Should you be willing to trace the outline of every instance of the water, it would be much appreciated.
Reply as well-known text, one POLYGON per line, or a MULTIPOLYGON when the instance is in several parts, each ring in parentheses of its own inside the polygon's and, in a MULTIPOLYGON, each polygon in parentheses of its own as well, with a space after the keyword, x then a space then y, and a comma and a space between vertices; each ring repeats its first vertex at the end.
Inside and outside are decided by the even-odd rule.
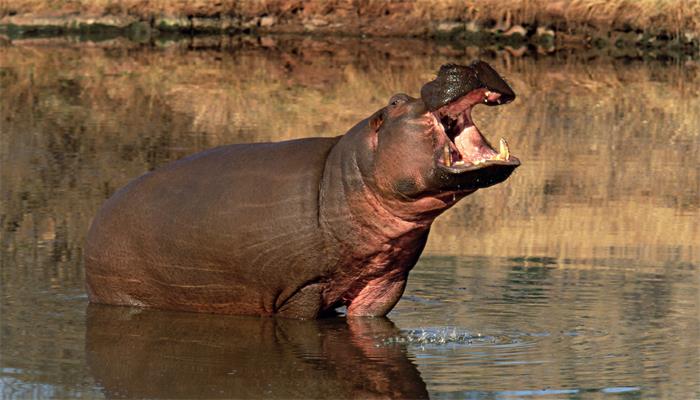
POLYGON ((573 53, 539 58, 407 40, 367 40, 271 37, 222 39, 208 38, 144 46, 118 41, 98 43, 40 39, 0 48, 0 152, 1 214, 0 393, 3 398, 64 397, 271 397, 597 398, 699 398, 700 385, 700 68, 692 61, 657 62, 585 58, 573 53), (411 275, 405 295, 387 319, 303 321, 200 315, 88 305, 83 286, 82 245, 90 220, 103 200, 133 177, 171 160, 218 144, 340 134, 384 104, 396 92, 415 94, 443 62, 467 62, 479 55, 509 79, 519 98, 509 106, 475 109, 475 117, 488 139, 506 138, 523 164, 506 183, 471 195, 436 221, 426 251, 411 275))

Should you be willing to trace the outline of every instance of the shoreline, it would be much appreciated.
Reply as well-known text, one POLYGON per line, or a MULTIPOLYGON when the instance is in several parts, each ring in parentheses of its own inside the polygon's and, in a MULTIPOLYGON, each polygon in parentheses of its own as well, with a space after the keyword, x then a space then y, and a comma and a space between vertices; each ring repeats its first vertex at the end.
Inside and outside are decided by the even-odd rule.
POLYGON ((389 23, 380 29, 376 27, 386 21, 374 16, 344 20, 340 23, 336 14, 310 18, 271 12, 237 12, 229 15, 218 13, 186 13, 176 16, 150 15, 146 13, 133 13, 126 15, 105 15, 89 16, 85 14, 54 15, 13 14, 0 17, 0 40, 11 41, 68 36, 95 42, 118 38, 123 38, 138 43, 146 43, 161 40, 175 40, 195 36, 275 35, 282 34, 368 38, 412 38, 454 43, 471 46, 520 49, 543 55, 566 51, 599 51, 620 57, 649 58, 696 59, 700 54, 700 36, 692 32, 676 33, 644 31, 628 27, 624 30, 602 30, 584 26, 574 28, 540 24, 517 24, 510 20, 487 23, 479 21, 418 19, 411 24, 403 24, 389 23))

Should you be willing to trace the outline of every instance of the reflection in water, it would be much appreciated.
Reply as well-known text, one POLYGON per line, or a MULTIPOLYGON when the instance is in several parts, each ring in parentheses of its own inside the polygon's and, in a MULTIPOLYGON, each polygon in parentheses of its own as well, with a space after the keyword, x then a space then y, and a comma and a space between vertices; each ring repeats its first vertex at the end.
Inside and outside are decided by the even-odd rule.
MULTIPOLYGON (((151 47, 115 42, 96 44, 34 42, 0 47, 0 262, 0 397, 122 396, 149 388, 114 383, 114 379, 139 379, 119 365, 136 365, 155 382, 163 382, 148 365, 154 359, 177 379, 159 389, 190 391, 206 378, 197 371, 210 371, 213 380, 235 369, 251 383, 257 378, 205 345, 222 340, 216 332, 250 329, 249 352, 233 343, 219 343, 221 353, 266 355, 268 362, 288 361, 306 378, 316 377, 330 386, 313 386, 320 396, 332 389, 362 396, 420 390, 422 378, 432 396, 573 396, 586 391, 682 398, 698 396, 700 325, 700 82, 697 64, 669 65, 571 57, 527 58, 418 41, 238 37, 194 40, 151 47), (475 119, 490 141, 505 136, 524 165, 504 184, 473 194, 436 221, 424 257, 412 274, 404 297, 390 317, 400 329, 439 337, 448 328, 494 340, 446 343, 407 343, 406 361, 401 347, 369 351, 364 331, 340 321, 311 325, 267 321, 233 326, 204 316, 166 317, 150 312, 121 315, 122 311, 91 312, 85 330, 82 245, 89 222, 102 201, 130 179, 164 163, 218 144, 340 134, 381 106, 396 92, 415 94, 443 62, 467 62, 478 55, 504 74, 520 97, 505 107, 475 109, 475 119), (198 358, 167 332, 158 333, 186 354, 176 363, 163 346, 161 356, 144 357, 163 344, 148 334, 107 338, 122 325, 159 331, 149 320, 180 329, 199 319, 214 332, 186 331, 205 340, 186 342, 208 356, 198 358), (368 384, 362 387, 353 377, 341 382, 343 364, 368 384), (140 349, 111 353, 106 340, 140 349), (415 375, 414 383, 383 381, 386 376, 415 375), (109 370, 101 360, 117 357, 109 370)), ((301 389, 269 368, 261 375, 281 390, 301 389)), ((217 383, 226 393, 228 379, 217 383)))
POLYGON ((378 346, 382 338, 396 335, 398 329, 386 318, 312 321, 266 318, 254 318, 140 310, 124 307, 90 305, 87 314, 86 355, 91 372, 107 398, 309 398, 427 398, 427 391, 415 366, 408 359, 402 346, 378 346))
POLYGON ((700 339, 698 265, 668 264, 641 270, 636 265, 616 265, 614 260, 599 266, 582 265, 572 266, 543 259, 518 259, 427 256, 412 273, 406 296, 389 316, 404 329, 409 350, 416 353, 416 362, 430 392, 459 397, 486 397, 520 391, 516 396, 528 396, 541 390, 566 390, 572 393, 628 391, 654 398, 691 398, 699 391, 700 359, 696 356, 700 339), (451 326, 450 329, 422 328, 451 326), (468 332, 455 327, 470 327, 468 332))

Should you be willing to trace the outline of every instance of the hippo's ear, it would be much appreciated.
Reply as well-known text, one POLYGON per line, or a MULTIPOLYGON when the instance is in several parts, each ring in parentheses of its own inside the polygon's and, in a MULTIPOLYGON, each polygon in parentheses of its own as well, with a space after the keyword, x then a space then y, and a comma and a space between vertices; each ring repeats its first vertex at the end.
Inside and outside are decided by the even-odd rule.
POLYGON ((380 128, 384 121, 384 114, 383 109, 373 114, 369 119, 368 123, 370 128, 370 133, 368 136, 370 148, 374 151, 377 147, 378 141, 378 132, 380 128))
POLYGON ((377 132, 381 126, 384 120, 384 116, 382 111, 379 111, 370 117, 369 122, 370 127, 373 132, 377 132))

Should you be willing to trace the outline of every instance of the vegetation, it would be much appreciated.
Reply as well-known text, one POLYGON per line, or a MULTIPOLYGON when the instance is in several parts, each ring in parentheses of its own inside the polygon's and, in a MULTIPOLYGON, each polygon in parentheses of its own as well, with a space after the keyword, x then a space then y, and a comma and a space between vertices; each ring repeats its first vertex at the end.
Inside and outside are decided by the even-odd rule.
POLYGON ((556 42, 559 46, 573 44, 658 47, 662 43, 672 40, 682 45, 697 48, 700 35, 700 2, 679 0, 564 0, 548 1, 526 0, 414 0, 397 2, 366 0, 280 0, 246 1, 226 0, 215 2, 203 0, 181 1, 157 0, 153 1, 133 0, 9 0, 0 4, 0 24, 19 28, 20 33, 42 28, 58 34, 66 30, 87 29, 91 26, 125 29, 130 26, 148 30, 192 32, 236 32, 240 31, 328 33, 345 35, 410 36, 437 36, 486 41, 493 40, 505 42, 516 40, 549 44, 556 42))

